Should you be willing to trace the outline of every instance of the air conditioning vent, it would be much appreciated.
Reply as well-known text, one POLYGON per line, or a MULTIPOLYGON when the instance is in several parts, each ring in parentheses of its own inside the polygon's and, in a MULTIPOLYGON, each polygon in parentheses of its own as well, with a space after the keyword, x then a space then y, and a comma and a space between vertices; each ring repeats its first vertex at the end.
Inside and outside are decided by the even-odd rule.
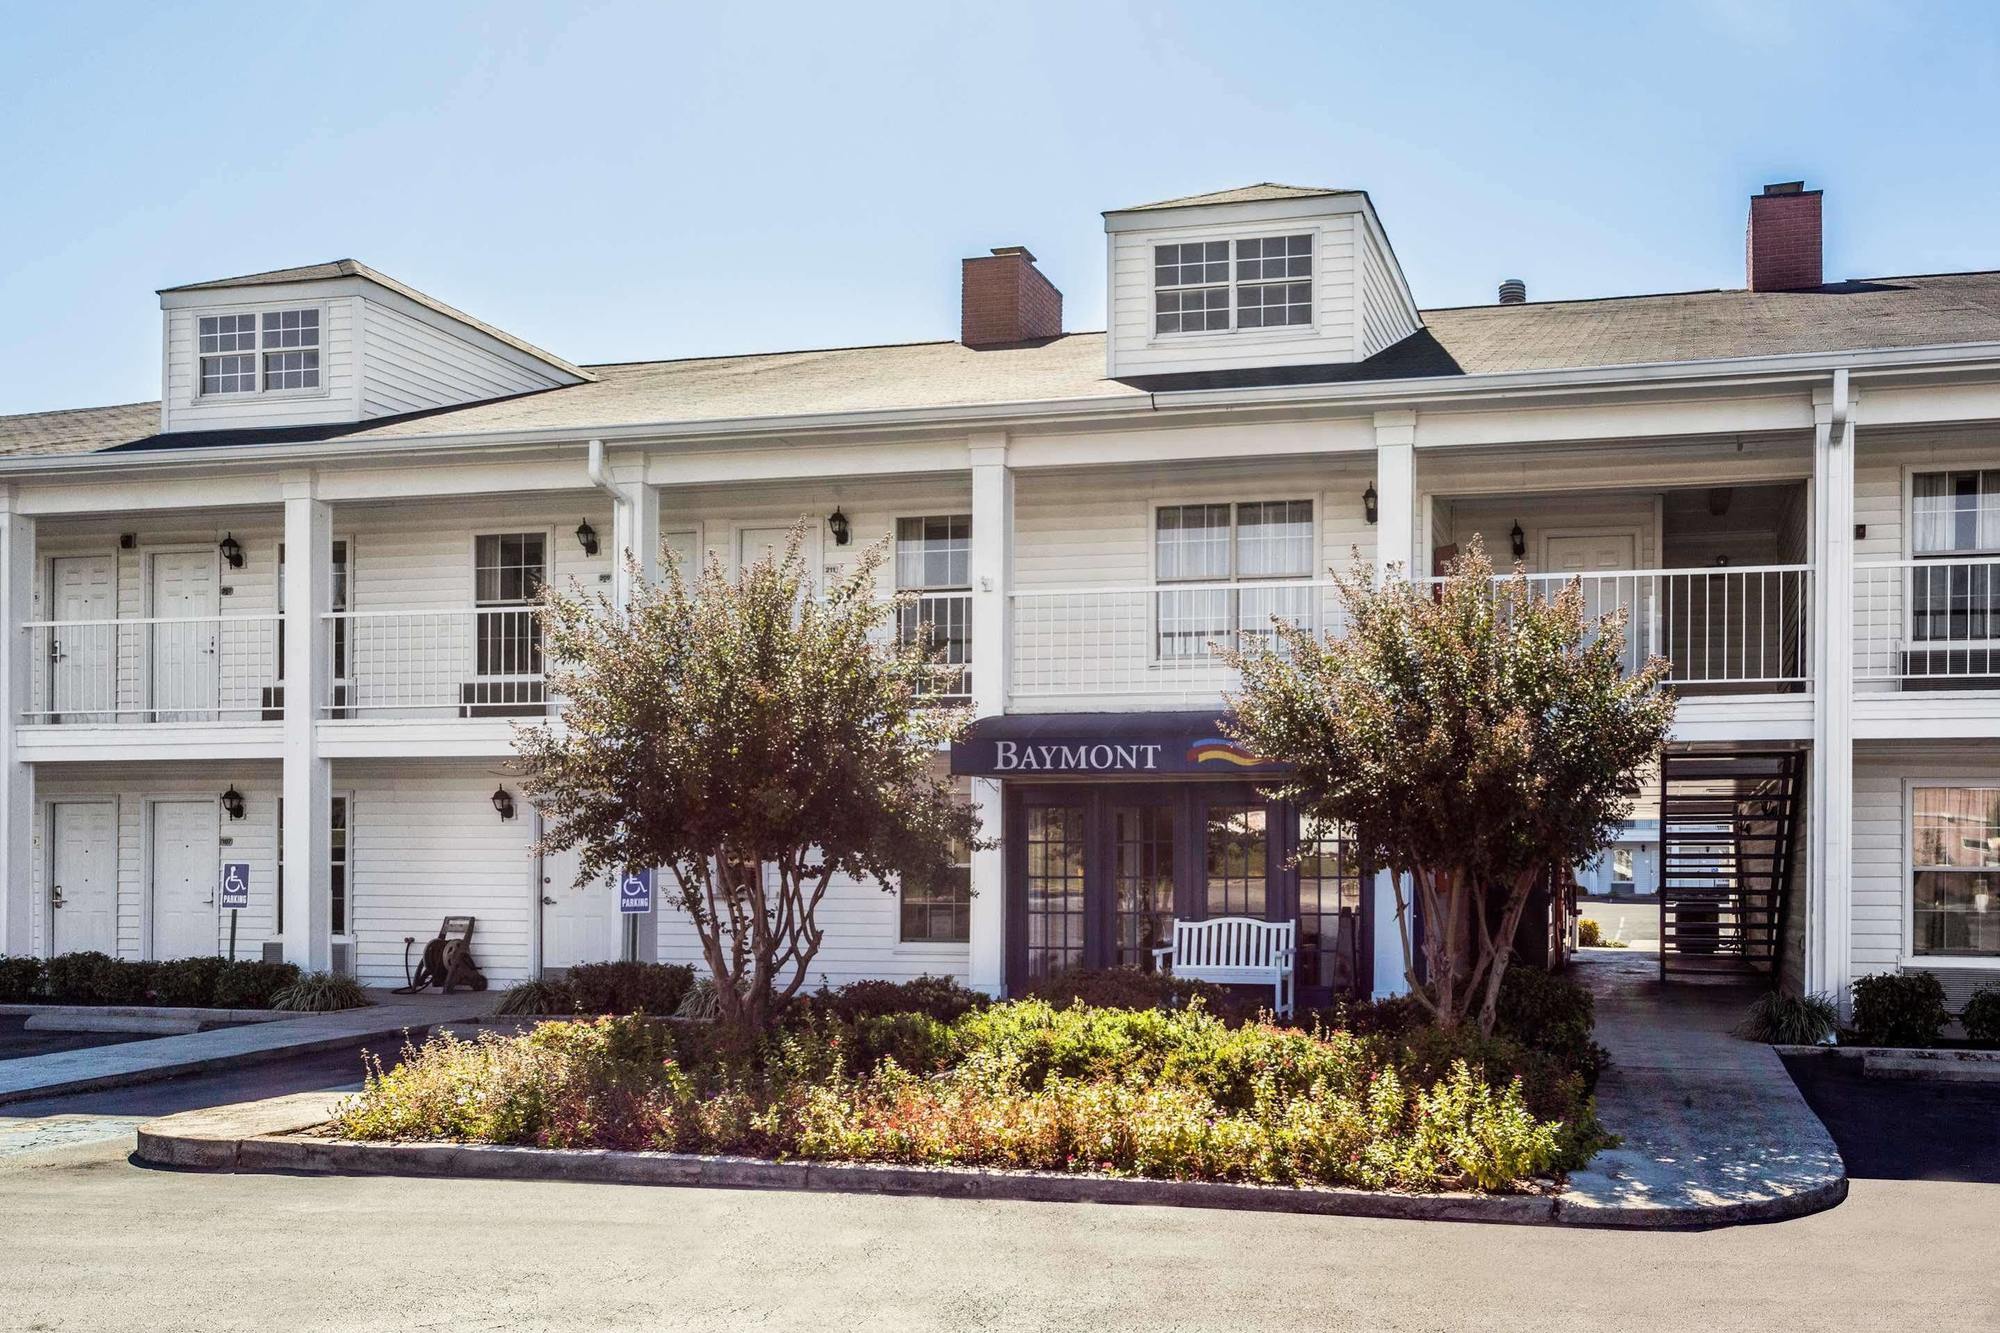
POLYGON ((265 963, 282 963, 284 959, 284 948, 283 941, 264 941, 262 945, 261 960, 265 963))
POLYGON ((350 976, 354 975, 354 946, 350 943, 334 942, 331 947, 332 954, 331 959, 333 972, 339 975, 350 976))

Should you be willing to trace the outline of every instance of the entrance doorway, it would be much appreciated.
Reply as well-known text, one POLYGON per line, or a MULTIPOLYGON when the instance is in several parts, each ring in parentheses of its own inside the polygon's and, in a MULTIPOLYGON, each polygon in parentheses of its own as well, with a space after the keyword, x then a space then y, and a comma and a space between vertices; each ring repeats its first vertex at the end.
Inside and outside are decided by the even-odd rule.
POLYGON ((58 801, 50 807, 51 851, 50 857, 51 955, 89 950, 117 954, 117 907, 116 802, 108 801, 58 801))
POLYGON ((54 720, 106 720, 118 704, 117 661, 115 587, 115 560, 110 554, 51 558, 49 565, 53 619, 65 623, 53 631, 48 654, 50 666, 48 706, 54 720))
POLYGON ((151 882, 152 958, 165 960, 211 955, 217 951, 218 937, 215 889, 219 862, 215 804, 211 801, 158 801, 151 805, 151 882))
POLYGON ((217 706, 219 685, 217 602, 217 574, 213 550, 165 551, 151 555, 150 687, 154 719, 164 721, 199 721, 211 719, 217 706))
POLYGON ((565 969, 581 963, 616 961, 624 957, 624 921, 613 876, 603 875, 578 887, 579 853, 574 848, 546 853, 541 860, 540 908, 541 918, 541 966, 544 972, 565 969))
POLYGON ((1133 783, 1008 785, 1008 983, 1016 991, 1055 972, 1120 965, 1153 971, 1153 949, 1169 943, 1173 920, 1233 916, 1299 922, 1298 986, 1301 1004, 1327 1004, 1337 994, 1366 993, 1371 983, 1369 877, 1346 837, 1310 826, 1288 802, 1269 801, 1248 783, 1133 783))

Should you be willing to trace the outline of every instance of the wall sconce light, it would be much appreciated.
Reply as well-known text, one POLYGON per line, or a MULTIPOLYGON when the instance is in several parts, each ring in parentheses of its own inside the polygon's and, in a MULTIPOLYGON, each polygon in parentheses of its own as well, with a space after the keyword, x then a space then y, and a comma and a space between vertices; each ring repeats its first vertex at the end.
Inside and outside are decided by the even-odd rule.
POLYGON ((1513 525, 1509 534, 1511 551, 1514 558, 1518 560, 1525 557, 1527 549, 1526 536, 1517 520, 1513 525))
POLYGON ((502 821, 510 820, 515 816, 516 808, 514 797, 501 785, 492 795, 491 802, 502 821))
POLYGON ((1377 490, 1371 481, 1362 496, 1365 520, 1368 524, 1375 525, 1379 518, 1379 499, 1377 490))
POLYGON ((244 796, 232 785, 220 796, 219 800, 222 808, 232 820, 240 820, 245 816, 246 804, 244 796))
POLYGON ((244 563, 244 551, 240 543, 230 534, 226 534, 219 544, 219 552, 230 569, 241 569, 244 563))
POLYGON ((579 523, 574 534, 586 556, 596 556, 601 548, 597 532, 587 520, 579 523))
POLYGON ((849 520, 840 509, 836 508, 827 519, 827 524, 837 546, 844 546, 849 543, 851 532, 849 520))

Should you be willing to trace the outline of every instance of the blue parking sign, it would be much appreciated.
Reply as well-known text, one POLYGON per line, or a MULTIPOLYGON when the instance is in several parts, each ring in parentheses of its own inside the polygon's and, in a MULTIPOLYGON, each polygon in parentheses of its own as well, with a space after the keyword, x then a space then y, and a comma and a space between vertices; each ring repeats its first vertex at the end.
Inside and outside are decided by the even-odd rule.
POLYGON ((220 888, 221 892, 220 904, 223 909, 241 909, 249 907, 250 885, 250 867, 248 863, 223 863, 220 888))
POLYGON ((621 914, 644 914, 652 911, 653 873, 651 868, 627 870, 621 878, 619 889, 619 903, 621 914))

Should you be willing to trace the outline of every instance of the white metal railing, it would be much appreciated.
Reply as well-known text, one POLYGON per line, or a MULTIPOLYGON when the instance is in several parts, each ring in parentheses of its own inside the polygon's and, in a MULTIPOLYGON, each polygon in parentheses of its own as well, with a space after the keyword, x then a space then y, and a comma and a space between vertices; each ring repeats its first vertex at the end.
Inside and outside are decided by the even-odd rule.
POLYGON ((327 613, 332 664, 329 697, 321 701, 322 712, 328 717, 446 717, 479 718, 539 716, 549 711, 544 679, 543 640, 535 608, 525 606, 425 610, 347 611, 327 613))
POLYGON ((28 622, 21 628, 29 636, 32 671, 30 702, 24 721, 69 725, 274 720, 283 713, 279 642, 281 617, 274 613, 193 618, 139 618, 28 622))
POLYGON ((1214 654, 1211 644, 1238 645, 1271 638, 1273 616, 1318 632, 1336 627, 1340 613, 1336 586, 1322 579, 1226 583, 1189 583, 1134 587, 1034 589, 1011 594, 1011 692, 1017 699, 1080 696, 1142 696, 1204 702, 1235 685, 1236 675, 1214 654))
POLYGON ((1883 687, 1980 689, 2000 687, 2000 557, 1953 557, 1870 561, 1856 565, 1853 609, 1855 679, 1883 687))
POLYGON ((896 632, 902 642, 924 641, 942 655, 943 664, 955 669, 944 675, 934 693, 936 698, 953 704, 969 699, 971 692, 971 620, 972 594, 967 591, 927 591, 916 593, 914 601, 897 609, 896 632))
MULTIPOLYGON (((1623 662, 1633 672, 1652 656, 1665 657, 1672 665, 1671 681, 1679 688, 1778 691, 1802 690, 1810 682, 1811 569, 1802 564, 1526 575, 1530 597, 1551 599, 1573 580, 1580 582, 1586 615, 1594 619, 1620 609, 1628 612, 1623 662)), ((1510 576, 1495 576, 1496 589, 1512 587, 1510 576)))

